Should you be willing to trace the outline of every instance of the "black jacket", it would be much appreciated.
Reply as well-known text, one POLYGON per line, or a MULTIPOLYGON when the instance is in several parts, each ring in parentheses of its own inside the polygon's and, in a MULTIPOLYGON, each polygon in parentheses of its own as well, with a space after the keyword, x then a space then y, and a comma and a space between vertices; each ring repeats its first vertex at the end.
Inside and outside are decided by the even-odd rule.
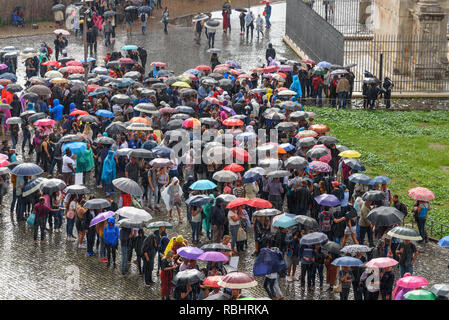
POLYGON ((223 209, 221 205, 224 201, 220 198, 218 198, 215 205, 211 208, 211 212, 210 216, 211 224, 219 226, 224 225, 226 218, 225 210, 223 209))
POLYGON ((276 52, 274 48, 270 47, 266 49, 266 59, 268 64, 268 58, 270 57, 274 60, 276 56, 276 52))

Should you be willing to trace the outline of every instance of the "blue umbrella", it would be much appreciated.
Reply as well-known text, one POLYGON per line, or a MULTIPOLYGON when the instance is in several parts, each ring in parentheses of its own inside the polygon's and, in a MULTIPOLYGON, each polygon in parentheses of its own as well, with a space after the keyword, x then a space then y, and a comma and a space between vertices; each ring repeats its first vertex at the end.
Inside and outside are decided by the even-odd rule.
POLYGON ((210 190, 216 188, 217 186, 216 184, 209 180, 199 180, 195 182, 189 187, 192 190, 210 190))
POLYGON ((294 150, 295 148, 292 144, 288 143, 284 143, 280 145, 279 146, 287 152, 294 150))
POLYGON ((346 266, 348 267, 359 266, 363 264, 363 262, 359 259, 353 257, 347 256, 343 256, 345 257, 336 258, 338 259, 333 260, 331 264, 338 266, 346 266))
POLYGON ((140 13, 144 12, 147 13, 151 12, 151 8, 148 6, 141 6, 138 10, 139 14, 140 13))
POLYGON ((138 46, 134 45, 126 45, 121 48, 123 50, 137 50, 138 48, 138 46))
POLYGON ((83 142, 71 142, 63 145, 62 150, 65 152, 68 147, 70 149, 72 153, 79 153, 85 151, 87 148, 87 144, 83 142))
POLYGON ((341 202, 340 201, 335 195, 331 194, 322 194, 318 196, 317 196, 314 198, 318 204, 322 205, 323 206, 327 206, 331 207, 340 205, 341 202))
POLYGON ((177 106, 175 109, 182 113, 195 113, 195 110, 193 108, 186 106, 177 106))
POLYGON ((327 242, 329 240, 328 239, 327 235, 321 232, 315 232, 304 235, 300 240, 300 245, 308 245, 323 244, 327 242))
POLYGON ((318 63, 317 66, 320 67, 324 68, 329 69, 329 68, 332 64, 326 61, 322 61, 318 63))
POLYGON ((119 83, 115 83, 114 85, 121 88, 121 87, 125 87, 130 86, 133 84, 134 84, 134 80, 133 80, 130 78, 123 78, 119 83))
POLYGON ((152 140, 147 140, 149 141, 144 142, 142 146, 142 148, 147 150, 151 151, 158 146, 156 142, 152 140))
POLYGON ((258 180, 263 176, 258 173, 253 171, 249 171, 249 169, 244 175, 242 181, 244 183, 249 183, 254 182, 258 180))
POLYGON ((384 176, 377 176, 373 178, 372 178, 370 182, 370 185, 377 185, 387 183, 391 180, 391 178, 384 176))
POLYGON ((187 70, 183 73, 188 73, 190 74, 197 75, 201 72, 198 70, 194 69, 190 69, 188 70, 187 70))
POLYGON ((166 147, 160 146, 156 147, 151 150, 157 157, 163 157, 161 158, 169 157, 173 151, 172 149, 166 147))
POLYGON ((109 74, 109 70, 103 67, 97 67, 93 69, 92 72, 98 74, 107 75, 109 74))
POLYGON ((97 110, 95 114, 99 116, 110 118, 113 118, 114 117, 114 113, 108 110, 102 109, 98 110, 97 110))
POLYGON ((88 96, 90 97, 93 96, 98 96, 103 94, 107 95, 105 94, 108 94, 108 91, 94 91, 90 93, 89 94, 88 96))
POLYGON ((6 79, 11 81, 15 83, 16 81, 17 83, 17 78, 15 74, 11 73, 4 73, 0 75, 0 79, 6 79))
POLYGON ((100 75, 98 78, 103 81, 106 82, 111 81, 115 78, 113 78, 108 75, 100 75))
POLYGON ((25 197, 34 193, 40 190, 40 187, 43 182, 47 181, 47 179, 42 177, 37 177, 29 182, 24 186, 22 196, 25 197))
POLYGON ((16 175, 21 176, 29 176, 38 175, 44 172, 42 168, 34 163, 24 163, 17 165, 11 172, 16 175))
POLYGON ((288 228, 298 224, 298 222, 291 218, 286 216, 285 216, 278 219, 273 223, 273 227, 288 228))
POLYGON ((168 77, 170 75, 170 71, 168 70, 160 70, 157 72, 157 76, 160 77, 168 77))
POLYGON ((371 183, 371 178, 368 176, 364 174, 358 173, 354 173, 356 174, 353 174, 348 178, 350 182, 357 183, 361 184, 368 185, 371 183))
MULTIPOLYGON (((94 62, 97 60, 95 58, 89 57, 87 59, 88 64, 90 62, 94 62)), ((84 64, 84 59, 80 59, 80 62, 84 64)))
POLYGON ((449 236, 444 236, 446 237, 441 238, 438 243, 439 246, 445 247, 449 247, 449 236))
POLYGON ((206 195, 197 195, 189 197, 186 201, 186 205, 187 204, 191 206, 202 206, 208 204, 212 199, 210 196, 206 195))
POLYGON ((259 254, 255 261, 253 266, 253 270, 254 276, 259 276, 266 275, 272 273, 276 273, 284 271, 287 269, 287 265, 284 259, 281 251, 277 249, 277 250, 270 248, 261 248, 259 254))

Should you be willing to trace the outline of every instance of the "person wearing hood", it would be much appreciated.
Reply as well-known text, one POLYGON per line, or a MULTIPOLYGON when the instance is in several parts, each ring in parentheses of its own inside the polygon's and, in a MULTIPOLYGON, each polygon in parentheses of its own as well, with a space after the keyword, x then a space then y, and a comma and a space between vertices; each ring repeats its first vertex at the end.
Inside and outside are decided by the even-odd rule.
POLYGON ((269 58, 271 57, 272 60, 274 60, 276 56, 276 52, 271 43, 270 44, 269 42, 268 47, 266 50, 266 54, 267 66, 270 62, 269 58))
POLYGON ((211 212, 211 208, 213 207, 215 200, 215 198, 213 194, 208 195, 212 198, 211 201, 207 204, 202 206, 203 211, 205 216, 202 220, 203 225, 203 229, 207 232, 206 233, 208 240, 211 240, 211 222, 210 218, 211 212))
POLYGON ((13 95, 13 99, 10 104, 11 108, 11 116, 15 117, 19 117, 22 109, 22 105, 20 101, 18 96, 15 94, 13 95))
POLYGON ((63 112, 64 106, 59 103, 59 99, 54 99, 53 101, 54 107, 52 107, 50 106, 49 110, 52 114, 53 112, 53 119, 56 121, 61 121, 63 118, 63 112))
POLYGON ((107 254, 107 261, 108 259, 107 267, 109 267, 111 262, 111 255, 112 253, 113 265, 115 268, 116 264, 116 252, 118 244, 119 236, 119 229, 115 224, 115 219, 112 217, 110 217, 106 226, 104 227, 103 232, 103 238, 107 254))
MULTIPOLYGON (((189 187, 195 182, 195 178, 192 176, 188 176, 186 181, 183 185, 182 188, 184 200, 186 200, 189 198, 192 191, 189 187)), ((190 223, 192 217, 191 214, 190 207, 187 203, 186 205, 187 211, 187 218, 190 223)))
POLYGON ((144 258, 143 255, 143 250, 142 252, 144 242, 146 238, 144 234, 144 230, 139 228, 137 236, 134 238, 133 245, 134 249, 136 253, 137 259, 137 266, 139 273, 139 275, 143 275, 141 263, 144 258))
POLYGON ((210 215, 210 222, 212 226, 212 232, 213 242, 216 243, 220 242, 222 240, 224 232, 224 226, 226 218, 226 216, 223 204, 224 204, 224 200, 221 198, 217 198, 215 202, 215 205, 211 208, 210 215))
POLYGON ((294 97, 292 97, 292 101, 296 100, 299 101, 301 100, 302 94, 301 84, 298 75, 293 75, 292 80, 293 78, 293 81, 289 89, 296 92, 298 94, 294 97))
POLYGON ((155 282, 152 279, 152 274, 154 267, 154 260, 155 256, 158 251, 158 245, 155 234, 151 234, 143 240, 142 250, 142 254, 144 265, 143 264, 144 281, 145 285, 149 286, 150 284, 155 282))
POLYGON ((110 150, 109 150, 107 155, 105 159, 104 159, 102 171, 101 175, 101 179, 105 187, 106 193, 109 193, 113 191, 112 182, 116 177, 116 172, 117 158, 114 151, 110 150))
MULTIPOLYGON (((70 109, 69 113, 72 113, 76 108, 76 107, 75 103, 71 102, 73 103, 70 103, 69 108, 70 109)), ((75 116, 69 116, 69 119, 70 121, 76 118, 75 116)))

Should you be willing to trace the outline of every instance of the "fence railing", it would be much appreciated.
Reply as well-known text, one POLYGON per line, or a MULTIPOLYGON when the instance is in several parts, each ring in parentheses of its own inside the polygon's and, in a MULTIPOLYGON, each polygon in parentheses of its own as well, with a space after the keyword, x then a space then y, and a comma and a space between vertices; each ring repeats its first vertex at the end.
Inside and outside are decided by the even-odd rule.
MULTIPOLYGON (((443 224, 439 222, 435 221, 431 218, 427 218, 426 221, 426 227, 427 235, 434 238, 439 239, 445 236, 449 236, 449 225, 443 224)), ((409 227, 418 230, 416 221, 412 218, 410 218, 403 224, 409 227)))
POLYGON ((345 40, 345 64, 355 63, 358 65, 353 70, 355 76, 354 91, 362 91, 363 79, 365 70, 369 71, 378 77, 383 77, 388 76, 394 83, 394 91, 399 92, 443 92, 449 90, 449 83, 448 79, 449 73, 448 51, 447 40, 443 40, 430 36, 427 40, 422 40, 413 35, 408 36, 376 35, 370 40, 361 40, 353 41, 345 40))

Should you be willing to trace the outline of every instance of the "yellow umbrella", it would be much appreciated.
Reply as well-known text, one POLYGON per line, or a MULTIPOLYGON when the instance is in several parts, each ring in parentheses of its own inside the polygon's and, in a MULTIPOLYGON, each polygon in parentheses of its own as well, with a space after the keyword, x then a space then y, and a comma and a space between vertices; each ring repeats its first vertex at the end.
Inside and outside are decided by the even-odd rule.
POLYGON ((191 84, 192 80, 192 79, 187 76, 185 76, 181 75, 180 77, 182 82, 184 82, 188 84, 191 84))
POLYGON ((191 88, 190 85, 185 82, 181 81, 178 81, 174 83, 171 85, 174 87, 188 88, 191 88))
POLYGON ((360 153, 354 150, 347 150, 338 154, 338 156, 348 158, 358 158, 362 155, 360 153))
POLYGON ((50 83, 57 84, 68 83, 68 80, 64 78, 54 78, 50 80, 50 83))

